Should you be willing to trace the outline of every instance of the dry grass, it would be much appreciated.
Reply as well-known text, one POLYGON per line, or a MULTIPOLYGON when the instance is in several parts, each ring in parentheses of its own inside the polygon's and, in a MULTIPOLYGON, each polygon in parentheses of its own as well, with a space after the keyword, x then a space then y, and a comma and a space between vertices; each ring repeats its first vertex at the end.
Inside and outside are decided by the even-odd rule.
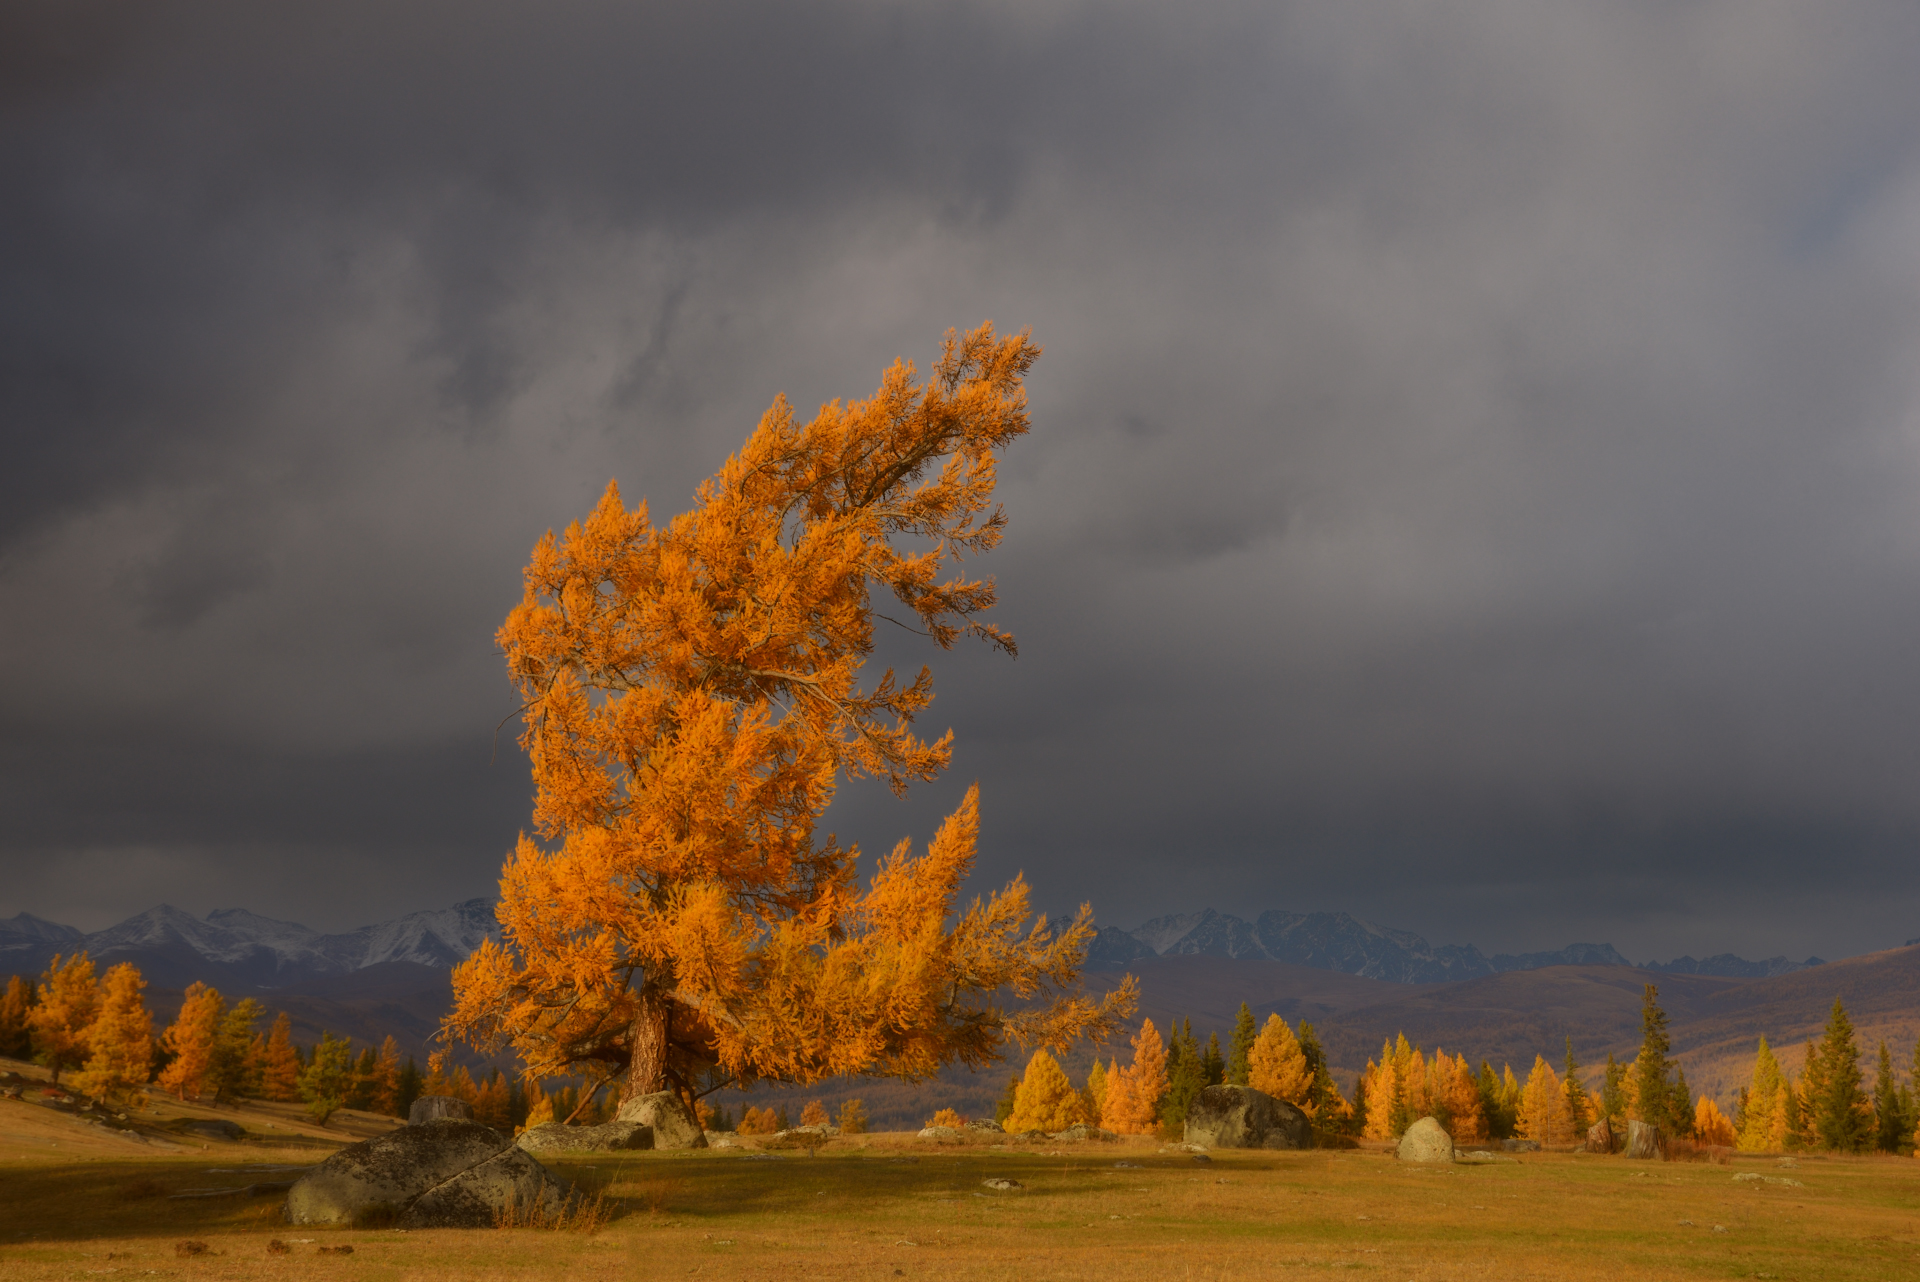
POLYGON ((1377 1149, 1216 1155, 1205 1164, 1146 1142, 1051 1147, 931 1144, 905 1136, 856 1136, 816 1155, 736 1152, 608 1154, 556 1159, 550 1165, 588 1193, 564 1220, 486 1230, 318 1229, 285 1225, 277 1198, 178 1199, 169 1195, 236 1180, 235 1165, 314 1160, 312 1148, 230 1144, 213 1151, 114 1154, 0 1143, 0 1275, 6 1282, 101 1277, 475 1279, 648 1277, 790 1279, 1234 1279, 1298 1278, 1351 1269, 1376 1279, 1783 1278, 1839 1281, 1920 1276, 1920 1161, 1802 1158, 1790 1173, 1770 1159, 1655 1163, 1551 1152, 1483 1166, 1405 1168, 1377 1149), (1732 1180, 1745 1172, 1789 1173, 1799 1186, 1732 1180), (993 1193, 984 1180, 1018 1179, 1021 1192, 993 1193), (179 1242, 206 1243, 204 1254, 176 1256, 179 1242))

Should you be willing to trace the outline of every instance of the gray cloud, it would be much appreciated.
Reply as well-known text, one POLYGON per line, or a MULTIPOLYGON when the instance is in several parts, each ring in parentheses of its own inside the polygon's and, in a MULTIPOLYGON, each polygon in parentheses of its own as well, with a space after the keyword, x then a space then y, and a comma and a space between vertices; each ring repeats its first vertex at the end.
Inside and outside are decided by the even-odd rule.
POLYGON ((12 905, 97 926, 179 884, 182 907, 234 902, 335 928, 476 893, 525 815, 518 758, 486 764, 511 699, 490 644, 532 540, 584 512, 610 476, 670 515, 782 390, 802 406, 865 393, 896 354, 927 360, 948 325, 1030 326, 1048 350, 1032 381, 1036 428, 1003 469, 1012 534, 992 563, 1022 657, 942 656, 935 719, 960 734, 954 775, 904 803, 850 788, 834 823, 872 848, 930 829, 971 778, 986 785, 985 881, 1025 868, 1049 904, 1087 897, 1116 922, 1187 907, 1342 909, 1492 949, 1609 939, 1631 954, 1856 952, 1920 934, 1916 875, 1920 433, 1910 355, 1920 334, 1920 88, 1908 71, 1920 21, 1900 5, 1470 6, 836 6, 832 7, 21 5, 0 21, 0 389, 11 465, 0 473, 0 660, 12 905))

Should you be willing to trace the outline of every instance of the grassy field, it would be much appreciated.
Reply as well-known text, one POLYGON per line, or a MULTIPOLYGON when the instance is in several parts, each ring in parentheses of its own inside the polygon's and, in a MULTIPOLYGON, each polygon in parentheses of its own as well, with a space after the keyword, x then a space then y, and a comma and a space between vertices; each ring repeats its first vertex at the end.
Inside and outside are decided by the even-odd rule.
POLYGON ((344 1138, 307 1129, 271 1135, 248 1113, 249 1138, 152 1151, 31 1103, 0 1101, 0 1279, 53 1278, 621 1278, 658 1276, 750 1279, 1063 1278, 1237 1279, 1323 1276, 1336 1269, 1384 1279, 1513 1278, 1706 1278, 1853 1279, 1920 1277, 1920 1161, 1892 1159, 1742 1159, 1729 1166, 1643 1163, 1573 1154, 1532 1154, 1486 1166, 1405 1167, 1380 1150, 1213 1155, 1207 1163, 1142 1142, 1020 1151, 977 1145, 938 1147, 906 1135, 847 1138, 820 1152, 749 1156, 750 1150, 585 1157, 552 1161, 559 1173, 604 1194, 613 1218, 596 1232, 300 1230, 282 1223, 278 1196, 175 1199, 171 1194, 287 1177, 244 1168, 311 1164, 344 1138), (1732 1179, 1743 1171, 1799 1180, 1802 1187, 1732 1179), (1025 1188, 1001 1193, 982 1186, 988 1178, 1013 1178, 1025 1188), (180 1256, 178 1242, 205 1242, 205 1254, 180 1256))

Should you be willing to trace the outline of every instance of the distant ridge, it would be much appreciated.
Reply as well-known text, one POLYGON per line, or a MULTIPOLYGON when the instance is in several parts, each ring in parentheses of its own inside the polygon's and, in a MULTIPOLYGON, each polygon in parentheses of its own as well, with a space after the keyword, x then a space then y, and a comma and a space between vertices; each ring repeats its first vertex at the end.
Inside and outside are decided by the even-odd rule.
POLYGON ((215 910, 203 918, 163 904, 91 935, 23 913, 0 922, 0 972, 41 970, 53 954, 85 950, 100 967, 132 959, 153 982, 174 988, 195 979, 261 989, 278 988, 397 962, 448 970, 499 931, 489 899, 474 899, 443 909, 418 912, 342 934, 322 934, 299 924, 267 918, 241 909, 215 910))
MULTIPOLYGON (((1197 955, 1268 960, 1407 984, 1444 983, 1518 971, 1570 965, 1632 967, 1632 963, 1609 944, 1576 943, 1555 951, 1486 956, 1473 946, 1433 945, 1413 932, 1385 928, 1344 913, 1264 912, 1252 922, 1211 909, 1157 917, 1130 931, 1103 926, 1090 949, 1088 967, 1111 969, 1153 956, 1197 955)), ((1799 964, 1779 956, 1755 963, 1724 953, 1701 962, 1689 956, 1667 963, 1649 963, 1643 968, 1667 973, 1741 978, 1778 976, 1824 963, 1817 956, 1799 964)))

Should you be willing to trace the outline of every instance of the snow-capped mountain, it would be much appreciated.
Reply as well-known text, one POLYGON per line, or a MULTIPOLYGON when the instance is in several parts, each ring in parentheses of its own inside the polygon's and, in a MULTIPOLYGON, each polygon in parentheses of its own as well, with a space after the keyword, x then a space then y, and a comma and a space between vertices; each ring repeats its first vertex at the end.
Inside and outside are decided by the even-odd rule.
MULTIPOLYGON (((1486 956, 1473 946, 1433 945, 1416 933, 1384 928, 1343 913, 1264 912, 1253 923, 1212 909, 1158 917, 1130 931, 1103 927, 1089 952, 1089 966, 1121 967, 1144 956, 1199 955, 1266 959, 1365 977, 1408 983, 1435 983, 1562 965, 1631 966, 1631 962, 1608 944, 1575 943, 1557 951, 1486 956)), ((1781 957, 1751 963, 1729 954, 1698 962, 1688 957, 1646 968, 1671 972, 1734 976, 1776 975, 1822 963, 1817 957, 1798 964, 1781 957)))
POLYGON ((345 973, 388 962, 404 962, 448 970, 498 932, 490 900, 475 899, 444 909, 418 912, 342 934, 322 934, 300 924, 267 918, 242 909, 216 909, 203 919, 164 904, 91 935, 25 914, 0 922, 0 967, 32 970, 53 953, 85 950, 101 968, 123 959, 141 960, 143 971, 162 958, 169 973, 189 973, 197 963, 214 965, 229 983, 236 978, 258 987, 276 987, 322 976, 345 973))

